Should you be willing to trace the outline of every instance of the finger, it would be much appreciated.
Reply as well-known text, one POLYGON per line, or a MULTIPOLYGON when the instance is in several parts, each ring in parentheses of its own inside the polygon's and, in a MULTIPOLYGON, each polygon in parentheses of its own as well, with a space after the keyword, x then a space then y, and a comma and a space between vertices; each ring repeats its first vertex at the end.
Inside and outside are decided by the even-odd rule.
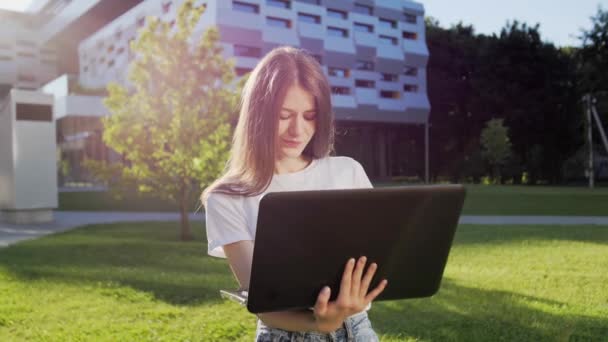
POLYGON ((382 280, 379 285, 375 288, 365 297, 366 303, 372 302, 386 287, 388 282, 387 279, 382 280))
POLYGON ((355 267, 352 278, 351 285, 351 294, 355 296, 358 296, 361 282, 361 280, 366 263, 367 259, 365 256, 361 256, 363 257, 360 257, 355 267))
POLYGON ((371 263, 361 282, 359 295, 363 297, 364 296, 366 295, 369 289, 369 286, 377 269, 377 264, 375 263, 371 263))
POLYGON ((320 292, 316 301, 314 309, 315 314, 319 316, 324 316, 326 313, 331 292, 330 288, 326 285, 320 292))
POLYGON ((350 258, 347 263, 345 267, 341 282, 339 297, 348 296, 350 296, 351 291, 351 287, 352 275, 355 262, 354 258, 350 258))

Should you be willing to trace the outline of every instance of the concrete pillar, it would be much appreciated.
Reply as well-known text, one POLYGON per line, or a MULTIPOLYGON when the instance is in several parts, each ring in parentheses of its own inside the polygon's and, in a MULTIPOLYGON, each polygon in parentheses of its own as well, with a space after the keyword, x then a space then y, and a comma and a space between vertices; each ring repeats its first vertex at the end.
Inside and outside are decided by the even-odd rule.
POLYGON ((0 100, 0 220, 20 224, 47 222, 53 220, 53 209, 58 206, 56 143, 56 131, 53 112, 53 96, 36 91, 12 89, 6 97, 0 100))

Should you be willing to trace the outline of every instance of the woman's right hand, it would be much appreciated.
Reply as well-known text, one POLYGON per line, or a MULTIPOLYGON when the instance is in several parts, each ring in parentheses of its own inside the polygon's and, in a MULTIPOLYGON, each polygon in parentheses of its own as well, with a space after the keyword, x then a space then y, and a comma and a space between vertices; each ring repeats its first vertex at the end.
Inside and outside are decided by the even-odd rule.
POLYGON ((319 294, 314 309, 314 315, 318 331, 328 333, 336 330, 341 327, 346 318, 362 311, 384 290, 387 284, 386 278, 380 282, 378 286, 368 293, 369 287, 372 279, 377 269, 377 264, 372 262, 364 276, 362 271, 365 269, 367 258, 363 255, 357 262, 352 257, 347 263, 342 278, 339 293, 335 301, 329 302, 331 290, 328 286, 324 287, 319 294))

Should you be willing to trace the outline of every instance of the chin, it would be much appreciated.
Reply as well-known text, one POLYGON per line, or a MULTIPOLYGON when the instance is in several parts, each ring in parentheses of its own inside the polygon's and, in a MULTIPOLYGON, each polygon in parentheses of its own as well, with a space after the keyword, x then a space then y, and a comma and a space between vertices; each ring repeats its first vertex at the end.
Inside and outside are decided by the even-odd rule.
POLYGON ((282 151, 282 155, 287 158, 299 158, 302 154, 303 150, 297 150, 287 149, 282 151))

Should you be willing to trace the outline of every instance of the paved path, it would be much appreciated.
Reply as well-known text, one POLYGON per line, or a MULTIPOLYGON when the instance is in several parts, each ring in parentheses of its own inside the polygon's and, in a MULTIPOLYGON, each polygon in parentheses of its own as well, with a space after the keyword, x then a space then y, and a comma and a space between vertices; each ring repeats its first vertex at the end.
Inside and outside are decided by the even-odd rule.
MULTIPOLYGON (((152 213, 130 212, 94 212, 72 211, 55 211, 55 222, 43 224, 19 225, 0 223, 0 247, 4 247, 17 242, 71 229, 89 224, 143 221, 179 221, 179 213, 152 213)), ((477 216, 463 215, 459 222, 463 224, 492 225, 520 225, 524 224, 535 225, 577 225, 581 224, 600 225, 608 225, 608 216, 603 217, 595 216, 477 216)), ((190 220, 204 220, 203 213, 190 214, 190 220)))

